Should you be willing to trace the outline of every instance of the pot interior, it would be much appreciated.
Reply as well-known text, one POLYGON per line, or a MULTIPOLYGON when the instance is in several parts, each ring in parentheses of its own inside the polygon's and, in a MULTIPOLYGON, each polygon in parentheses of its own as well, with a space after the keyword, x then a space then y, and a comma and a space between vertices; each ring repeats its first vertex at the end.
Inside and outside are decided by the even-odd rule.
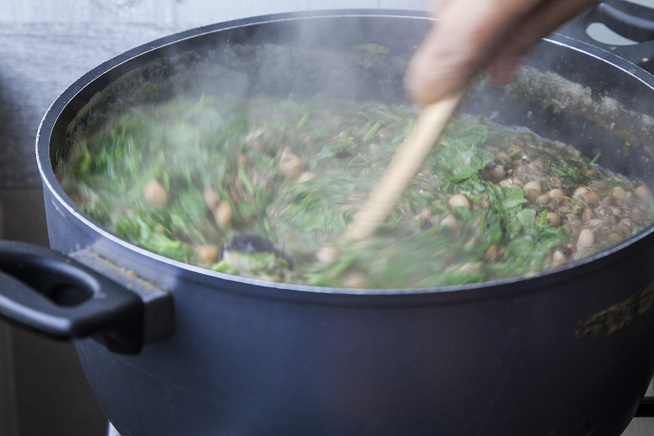
MULTIPOLYGON (((154 44, 155 48, 141 47, 110 61, 76 82, 67 92, 71 96, 54 123, 48 149, 42 142, 38 151, 41 156, 48 155, 51 167, 44 167, 44 176, 59 190, 55 175, 60 165, 69 159, 79 138, 103 126, 108 119, 134 106, 164 102, 182 94, 192 97, 208 96, 216 99, 262 95, 311 97, 319 94, 343 101, 372 101, 409 104, 404 87, 404 74, 408 61, 431 25, 430 19, 408 13, 326 14, 306 17, 291 15, 218 25, 170 37, 154 44)), ((461 109, 464 113, 484 117, 502 125, 525 127, 539 135, 573 145, 589 159, 600 155, 602 165, 631 179, 638 180, 653 188, 651 157, 654 120, 647 112, 645 101, 651 98, 654 81, 631 65, 609 54, 569 38, 554 35, 534 49, 513 83, 507 86, 494 86, 482 80, 473 90, 461 109)), ((70 201, 65 192, 60 195, 70 201)))

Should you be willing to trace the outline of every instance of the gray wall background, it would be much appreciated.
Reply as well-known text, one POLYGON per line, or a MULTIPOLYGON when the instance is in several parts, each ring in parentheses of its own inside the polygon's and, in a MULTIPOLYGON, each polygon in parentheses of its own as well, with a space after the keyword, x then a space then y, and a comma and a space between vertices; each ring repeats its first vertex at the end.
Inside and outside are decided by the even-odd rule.
MULTIPOLYGON (((50 104, 63 89, 87 71, 106 60, 133 47, 163 36, 197 26, 244 17, 280 12, 334 8, 381 8, 424 9, 430 0, 285 0, 271 1, 243 0, 237 1, 177 0, 0 0, 0 210, 0 236, 47 245, 39 179, 33 152, 34 138, 41 118, 50 104)), ((54 342, 14 328, 0 322, 0 436, 39 436, 43 435, 90 436, 107 434, 106 423, 87 385, 73 349, 69 344, 54 342)), ((630 435, 654 435, 654 424, 638 418, 626 432, 630 435)), ((635 2, 654 7, 654 0, 639 0, 635 2)))
POLYGON ((7 146, 0 147, 0 186, 14 188, 40 186, 31 144, 40 118, 49 105, 66 86, 91 68, 128 49, 165 35, 201 25, 248 16, 307 9, 374 7, 397 7, 409 9, 420 9, 424 7, 424 0, 393 1, 389 0, 290 0, 271 2, 244 0, 237 2, 194 0, 2 0, 0 4, 0 105, 11 109, 0 112, 0 135, 7 146))

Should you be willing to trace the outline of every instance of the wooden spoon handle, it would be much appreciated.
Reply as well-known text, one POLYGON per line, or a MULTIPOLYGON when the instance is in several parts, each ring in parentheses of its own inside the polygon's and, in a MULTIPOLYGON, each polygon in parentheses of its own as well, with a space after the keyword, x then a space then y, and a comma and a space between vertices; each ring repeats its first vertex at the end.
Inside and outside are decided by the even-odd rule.
POLYGON ((366 201, 362 209, 356 214, 346 230, 347 237, 355 239, 362 239, 371 235, 387 218, 403 194, 432 148, 433 144, 437 141, 447 123, 453 114, 465 93, 463 91, 425 107, 421 112, 413 130, 405 140, 396 153, 384 174, 366 201))

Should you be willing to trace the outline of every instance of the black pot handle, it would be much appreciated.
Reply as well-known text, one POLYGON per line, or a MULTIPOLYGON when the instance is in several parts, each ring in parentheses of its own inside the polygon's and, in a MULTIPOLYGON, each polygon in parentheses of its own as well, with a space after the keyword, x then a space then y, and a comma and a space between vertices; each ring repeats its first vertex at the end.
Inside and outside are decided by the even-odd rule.
POLYGON ((594 45, 611 52, 637 65, 651 73, 654 73, 654 9, 621 0, 605 0, 587 10, 561 27, 557 32, 594 45), (587 28, 594 23, 599 23, 603 24, 616 33, 636 43, 631 45, 610 45, 595 40, 588 35, 587 28))
POLYGON ((146 310, 144 300, 132 291, 77 261, 41 246, 9 241, 0 241, 0 316, 23 327, 54 338, 69 339, 91 336, 101 342, 110 350, 117 353, 134 354, 141 350, 144 340, 146 310))
POLYGON ((642 399, 640 404, 634 417, 654 417, 654 397, 647 396, 642 399))

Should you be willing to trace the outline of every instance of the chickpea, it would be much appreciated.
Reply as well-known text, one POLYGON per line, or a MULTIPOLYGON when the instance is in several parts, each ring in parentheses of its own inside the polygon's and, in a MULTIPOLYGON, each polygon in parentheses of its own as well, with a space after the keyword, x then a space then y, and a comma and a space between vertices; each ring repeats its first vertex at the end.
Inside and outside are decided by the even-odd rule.
POLYGON ((430 209, 426 208, 422 210, 416 215, 416 219, 422 224, 420 225, 424 225, 429 222, 432 217, 432 213, 430 209))
POLYGON ((315 173, 308 171, 304 171, 297 177, 296 182, 297 183, 303 183, 307 181, 315 179, 317 177, 315 173))
POLYGON ((483 269, 483 263, 481 262, 467 262, 462 265, 458 269, 459 272, 466 274, 473 274, 477 273, 481 270, 483 269))
POLYGON ((220 250, 218 246, 211 244, 207 245, 201 245, 196 248, 196 252, 198 257, 198 261, 201 266, 208 267, 215 263, 218 258, 220 254, 220 250))
POLYGON ((594 206, 598 204, 600 200, 599 196, 596 192, 589 189, 585 187, 578 187, 573 194, 573 198, 586 203, 589 205, 594 206))
POLYGON ((512 161, 511 157, 507 153, 503 152, 499 152, 495 155, 495 159, 501 162, 508 163, 512 161))
POLYGON ((552 260, 551 266, 554 267, 562 265, 569 261, 569 257, 561 250, 556 250, 552 253, 552 257, 551 262, 552 260))
POLYGON ((517 183, 516 183, 514 179, 504 179, 498 184, 501 186, 506 188, 515 189, 521 189, 521 185, 517 183))
POLYGON ((598 205, 600 201, 600 197, 599 196, 595 191, 591 190, 590 190, 585 194, 584 199, 589 205, 594 206, 598 205))
POLYGON ((500 255, 502 252, 501 248, 496 244, 491 244, 486 250, 483 257, 489 261, 493 261, 497 259, 500 255))
POLYGON ((341 253, 335 245, 329 244, 325 244, 316 252, 315 256, 318 261, 322 263, 329 263, 333 261, 339 257, 341 253))
POLYGON ((563 182, 560 178, 556 177, 551 177, 550 179, 550 183, 555 186, 560 187, 564 186, 563 185, 563 182))
POLYGON ((521 153, 525 145, 523 140, 518 138, 515 138, 506 150, 507 153, 512 154, 517 153, 521 153))
POLYGON ((297 178, 302 172, 304 168, 304 163, 301 158, 297 155, 293 153, 287 148, 281 154, 278 166, 279 170, 286 176, 290 178, 297 178))
POLYGON ((487 170, 487 175, 490 181, 497 183, 503 180, 507 175, 507 173, 505 169, 500 165, 495 165, 493 166, 487 170))
POLYGON ((582 229, 578 237, 577 243, 577 247, 582 248, 587 248, 591 247, 594 243, 595 242, 594 237, 592 230, 588 229, 582 229))
POLYGON ((219 228, 225 230, 230 228, 232 224, 233 218, 233 212, 231 207, 229 203, 225 202, 222 202, 214 209, 213 214, 215 221, 219 228))
POLYGON ((393 135, 392 131, 389 128, 383 127, 377 131, 377 136, 383 141, 388 141, 392 139, 393 135))
POLYGON ((342 282, 344 288, 361 289, 366 288, 369 281, 368 277, 364 274, 360 272, 352 271, 354 272, 350 272, 343 276, 342 282))
POLYGON ((594 177, 597 176, 598 172, 598 170, 594 168, 587 168, 589 167, 582 169, 582 173, 586 176, 590 177, 594 177))
POLYGON ((535 202, 537 205, 542 207, 547 205, 550 201, 550 198, 548 194, 542 194, 536 198, 535 202))
POLYGON ((650 198, 650 194, 649 189, 644 185, 640 185, 642 186, 638 186, 634 191, 634 194, 638 197, 642 199, 648 199, 650 198))
POLYGON ((548 193, 549 197, 553 200, 555 200, 558 202, 562 201, 565 197, 565 195, 561 189, 555 188, 548 193))
POLYGON ((208 187, 204 189, 202 194, 204 202, 208 209, 212 211, 216 208, 221 201, 220 197, 216 191, 212 187, 208 187))
POLYGON ((523 187, 523 191, 526 198, 533 202, 541 195, 542 191, 540 183, 536 181, 532 181, 527 183, 523 187))
POLYGON ((612 232, 608 237, 609 239, 612 243, 616 244, 624 240, 624 236, 616 232, 612 232))
POLYGON ((454 231, 458 229, 458 222, 456 218, 453 214, 448 214, 440 221, 440 225, 447 228, 452 231, 454 231))
POLYGON ((448 201, 449 206, 454 209, 454 208, 461 207, 468 209, 470 209, 471 205, 469 200, 465 195, 461 194, 454 194, 448 201))
POLYGON ((552 227, 558 227, 560 226, 562 222, 561 217, 557 214, 553 212, 547 212, 546 216, 549 222, 552 227))
POLYGON ((583 197, 588 191, 588 189, 584 187, 578 187, 574 192, 572 196, 572 198, 577 199, 583 199, 583 197))
POLYGON ((169 199, 168 193, 164 187, 157 180, 153 179, 146 184, 143 191, 143 194, 147 202, 155 206, 163 208, 167 206, 169 199))
POLYGON ((625 189, 619 186, 615 186, 617 187, 612 188, 611 193, 612 194, 610 194, 612 198, 618 201, 622 201, 626 199, 627 195, 627 193, 625 189))

